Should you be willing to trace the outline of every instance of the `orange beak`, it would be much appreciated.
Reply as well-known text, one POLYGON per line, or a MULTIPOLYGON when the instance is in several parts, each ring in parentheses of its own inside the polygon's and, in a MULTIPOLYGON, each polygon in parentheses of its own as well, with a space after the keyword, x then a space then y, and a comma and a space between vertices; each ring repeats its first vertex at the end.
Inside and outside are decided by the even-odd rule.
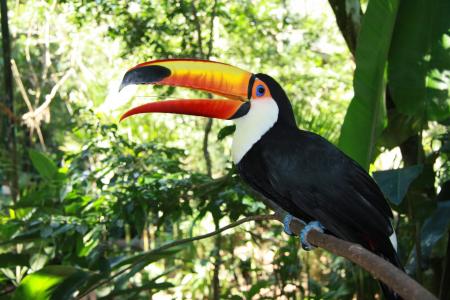
POLYGON ((163 113, 173 113, 208 117, 222 119, 231 119, 238 118, 246 114, 250 108, 249 95, 255 76, 251 73, 230 65, 217 62, 203 60, 183 59, 169 59, 167 60, 156 60, 140 64, 127 71, 122 81, 120 89, 131 84, 153 84, 185 87, 208 92, 227 98, 221 99, 184 99, 160 101, 148 103, 134 108, 122 115, 121 120, 136 114, 156 112, 163 113))

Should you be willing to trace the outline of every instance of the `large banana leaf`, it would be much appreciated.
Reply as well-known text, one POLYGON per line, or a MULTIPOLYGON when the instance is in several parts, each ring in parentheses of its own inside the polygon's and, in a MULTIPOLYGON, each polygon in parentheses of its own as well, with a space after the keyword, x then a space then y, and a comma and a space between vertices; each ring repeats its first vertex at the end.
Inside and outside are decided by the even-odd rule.
POLYGON ((385 122, 384 93, 385 88, 384 79, 384 72, 399 3, 399 0, 370 0, 363 20, 356 51, 356 68, 354 78, 354 97, 347 111, 341 131, 339 146, 343 151, 354 159, 367 170, 374 155, 376 141, 382 130, 385 122))
POLYGON ((389 55, 388 78, 392 96, 398 110, 406 114, 419 117, 423 120, 444 120, 450 117, 450 0, 408 0, 400 4, 389 55))

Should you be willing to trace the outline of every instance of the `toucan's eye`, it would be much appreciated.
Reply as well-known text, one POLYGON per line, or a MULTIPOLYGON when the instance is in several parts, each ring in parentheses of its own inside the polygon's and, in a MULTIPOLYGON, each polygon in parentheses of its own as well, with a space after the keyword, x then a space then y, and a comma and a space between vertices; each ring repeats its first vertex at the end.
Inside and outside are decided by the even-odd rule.
POLYGON ((256 96, 260 97, 264 95, 265 93, 265 89, 263 85, 258 85, 256 88, 256 96))

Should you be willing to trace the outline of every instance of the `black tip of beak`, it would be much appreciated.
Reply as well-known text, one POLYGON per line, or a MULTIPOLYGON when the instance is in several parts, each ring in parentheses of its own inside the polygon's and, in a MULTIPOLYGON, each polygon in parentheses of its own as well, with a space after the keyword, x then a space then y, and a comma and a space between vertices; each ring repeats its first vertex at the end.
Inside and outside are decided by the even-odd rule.
POLYGON ((167 68, 162 66, 154 65, 149 66, 137 67, 130 70, 125 74, 123 79, 119 88, 119 93, 126 85, 137 84, 148 84, 158 82, 171 75, 171 71, 167 68))

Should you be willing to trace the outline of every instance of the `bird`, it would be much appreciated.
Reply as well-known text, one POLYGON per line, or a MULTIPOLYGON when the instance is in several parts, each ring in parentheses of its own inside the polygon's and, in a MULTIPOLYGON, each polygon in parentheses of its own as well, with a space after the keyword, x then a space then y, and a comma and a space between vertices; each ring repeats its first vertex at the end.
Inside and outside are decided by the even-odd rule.
MULTIPOLYGON (((231 151, 232 159, 241 178, 252 188, 276 204, 287 212, 284 221, 284 231, 288 234, 292 235, 289 225, 292 219, 297 219, 306 224, 300 235, 302 247, 307 251, 315 248, 307 240, 308 231, 316 230, 330 234, 347 241, 359 244, 403 270, 397 251, 395 232, 391 223, 393 216, 391 208, 379 187, 369 174, 356 162, 320 135, 298 128, 291 103, 286 93, 278 82, 269 75, 249 72, 229 64, 207 60, 195 59, 161 59, 139 64, 126 71, 119 90, 131 84, 147 84, 183 87, 215 94, 220 99, 179 99, 150 102, 130 109, 121 116, 121 121, 133 115, 147 113, 173 113, 206 117, 235 121, 235 129, 231 151)), ((386 299, 402 299, 392 290, 380 282, 382 290, 386 299)))

